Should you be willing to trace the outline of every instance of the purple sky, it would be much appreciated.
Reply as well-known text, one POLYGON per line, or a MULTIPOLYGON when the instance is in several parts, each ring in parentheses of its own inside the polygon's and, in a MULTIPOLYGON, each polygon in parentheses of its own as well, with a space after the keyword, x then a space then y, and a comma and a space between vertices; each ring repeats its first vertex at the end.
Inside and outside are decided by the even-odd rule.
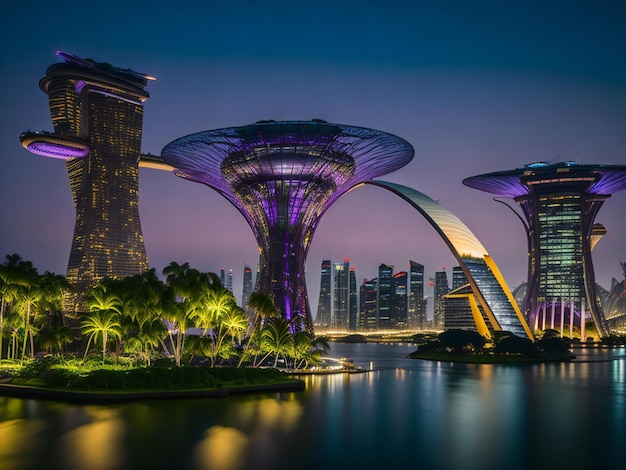
MULTIPOLYGON (((304 120, 313 118, 386 131, 408 140, 415 148, 415 159, 403 169, 382 178, 416 188, 442 203, 470 227, 496 260, 512 288, 526 279, 526 242, 520 220, 488 194, 461 185, 463 177, 516 168, 535 161, 626 164, 626 7, 620 2, 545 1, 495 2, 467 1, 219 2, 168 1, 132 2, 113 0, 92 9, 89 2, 6 1, 0 5, 0 38, 6 47, 0 76, 1 94, 0 256, 16 252, 43 270, 65 273, 73 230, 74 212, 64 163, 30 154, 18 143, 23 130, 52 130, 46 97, 37 86, 49 65, 57 61, 56 49, 155 76, 145 108, 143 151, 157 154, 171 140, 198 131, 249 124, 261 119, 304 120)), ((257 266, 258 252, 252 233, 239 213, 214 190, 147 168, 140 173, 140 211, 149 263, 159 271, 171 261, 186 262, 206 272, 233 267, 235 294, 240 298, 243 265, 257 266)), ((350 258, 358 279, 376 277, 378 264, 384 262, 406 271, 409 258, 424 264, 429 278, 437 270, 455 265, 454 259, 432 228, 404 202, 379 188, 364 187, 347 194, 328 210, 314 237, 307 264, 309 297, 315 315, 321 260, 350 258)), ((609 231, 593 252, 597 278, 608 289, 612 277, 622 278, 617 258, 626 259, 626 194, 625 190, 606 201, 597 218, 609 231)))

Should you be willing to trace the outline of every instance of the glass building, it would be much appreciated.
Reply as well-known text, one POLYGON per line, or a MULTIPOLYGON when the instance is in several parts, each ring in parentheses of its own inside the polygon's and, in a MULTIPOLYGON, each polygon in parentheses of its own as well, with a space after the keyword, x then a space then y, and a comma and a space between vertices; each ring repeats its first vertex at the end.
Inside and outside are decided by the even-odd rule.
POLYGON ((320 288, 317 312, 315 319, 315 327, 325 330, 329 328, 331 324, 331 316, 332 312, 331 307, 331 297, 332 267, 331 260, 323 260, 321 266, 321 271, 320 288))
POLYGON ((41 90, 49 96, 49 106, 54 132, 27 132, 21 135, 22 145, 34 154, 65 160, 76 213, 76 219, 66 277, 76 289, 72 299, 66 299, 66 308, 82 309, 81 300, 86 289, 106 277, 121 277, 139 274, 148 268, 139 216, 138 175, 143 118, 143 104, 149 96, 145 89, 151 76, 57 51, 63 62, 51 65, 39 83, 41 90))
POLYGON ((333 308, 332 317, 332 326, 334 331, 344 331, 348 329, 349 323, 349 308, 350 304, 349 285, 349 271, 350 273, 349 259, 347 258, 341 263, 334 263, 334 270, 333 308))
POLYGON ((424 266, 410 259, 409 264, 409 287, 408 318, 409 328, 416 329, 423 329, 426 325, 427 305, 424 296, 424 266))
POLYGON ((284 317, 292 323, 294 330, 312 330, 312 324, 305 279, 305 262, 312 238, 322 216, 334 201, 349 190, 375 177, 395 171, 411 161, 414 151, 410 144, 397 136, 375 130, 314 120, 310 121, 261 121, 247 126, 205 131, 180 138, 166 145, 160 154, 163 161, 175 168, 175 174, 191 181, 202 183, 216 190, 234 205, 249 223, 259 246, 260 254, 260 271, 258 292, 271 296, 284 317))
POLYGON ((251 293, 252 294, 253 290, 252 271, 250 267, 246 265, 244 268, 243 281, 242 304, 242 308, 245 310, 248 304, 251 293))
POLYGON ((364 279, 360 287, 359 304, 359 329, 370 330, 377 330, 378 328, 377 302, 378 278, 372 279, 364 279))
POLYGON ((395 324, 393 328, 406 329, 408 325, 408 274, 405 270, 397 273, 393 277, 393 289, 394 293, 392 303, 393 309, 392 320, 395 324))
POLYGON ((358 328, 358 301, 356 285, 356 277, 355 268, 351 266, 349 273, 349 309, 348 314, 349 318, 348 327, 350 331, 356 331, 358 328))
POLYGON ((515 170, 498 172, 467 178, 462 182, 467 186, 513 199, 522 210, 527 233, 529 261, 525 313, 531 329, 544 329, 546 323, 543 318, 556 318, 555 324, 560 325, 562 335, 565 325, 576 323, 584 336, 586 312, 590 313, 599 336, 608 335, 608 327, 600 304, 597 299, 595 277, 591 256, 592 240, 599 235, 597 225, 594 233, 594 220, 600 208, 613 192, 626 188, 626 166, 585 165, 570 161, 554 164, 539 162, 515 170))
POLYGON ((394 267, 386 264, 380 264, 378 268, 377 304, 377 329, 386 330, 391 329, 395 327, 395 322, 392 317, 393 295, 393 271, 394 267))

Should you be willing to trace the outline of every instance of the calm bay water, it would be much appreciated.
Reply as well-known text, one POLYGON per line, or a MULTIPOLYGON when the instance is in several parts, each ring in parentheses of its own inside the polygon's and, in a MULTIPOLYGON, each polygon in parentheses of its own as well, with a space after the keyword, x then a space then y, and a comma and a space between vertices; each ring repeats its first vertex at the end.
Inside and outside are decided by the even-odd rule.
POLYGON ((151 401, 109 406, 79 406, 53 402, 0 397, 0 468, 4 470, 31 469, 217 469, 380 469, 401 468, 458 469, 559 469, 626 468, 626 362, 624 349, 575 351, 584 362, 525 366, 437 363, 404 358, 415 346, 394 344, 332 344, 331 356, 352 358, 356 364, 372 370, 364 374, 309 376, 305 393, 265 394, 213 400, 151 401))

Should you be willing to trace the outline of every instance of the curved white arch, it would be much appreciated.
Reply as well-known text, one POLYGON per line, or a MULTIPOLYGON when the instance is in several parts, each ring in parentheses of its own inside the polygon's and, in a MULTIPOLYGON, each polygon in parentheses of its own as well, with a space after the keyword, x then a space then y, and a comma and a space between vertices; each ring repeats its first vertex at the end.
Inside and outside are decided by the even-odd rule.
POLYGON ((483 308, 494 330, 506 330, 523 337, 534 338, 531 331, 511 292, 497 266, 482 244, 464 223, 457 217, 434 200, 417 190, 401 185, 378 180, 374 180, 363 183, 380 187, 386 189, 402 198, 418 211, 438 233, 450 249, 464 272, 476 297, 483 308))

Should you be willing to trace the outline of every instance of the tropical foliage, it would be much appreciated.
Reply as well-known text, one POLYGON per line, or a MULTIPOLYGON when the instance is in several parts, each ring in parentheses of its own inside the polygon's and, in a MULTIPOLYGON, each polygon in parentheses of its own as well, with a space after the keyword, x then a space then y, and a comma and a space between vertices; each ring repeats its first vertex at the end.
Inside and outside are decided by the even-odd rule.
POLYGON ((65 277, 48 272, 40 275, 31 263, 14 254, 7 256, 0 268, 0 361, 8 359, 22 361, 43 354, 86 356, 99 354, 101 365, 114 358, 116 362, 124 358, 151 366, 155 360, 170 361, 177 366, 200 363, 213 367, 227 365, 252 367, 267 366, 295 369, 307 368, 318 362, 328 346, 323 339, 317 338, 310 332, 298 331, 293 323, 283 318, 269 296, 258 293, 251 294, 246 311, 239 307, 233 294, 223 286, 217 274, 201 272, 190 267, 189 263, 171 263, 163 269, 164 281, 159 278, 154 269, 129 277, 103 280, 88 290, 84 298, 85 311, 63 315, 63 301, 72 290, 65 277))

